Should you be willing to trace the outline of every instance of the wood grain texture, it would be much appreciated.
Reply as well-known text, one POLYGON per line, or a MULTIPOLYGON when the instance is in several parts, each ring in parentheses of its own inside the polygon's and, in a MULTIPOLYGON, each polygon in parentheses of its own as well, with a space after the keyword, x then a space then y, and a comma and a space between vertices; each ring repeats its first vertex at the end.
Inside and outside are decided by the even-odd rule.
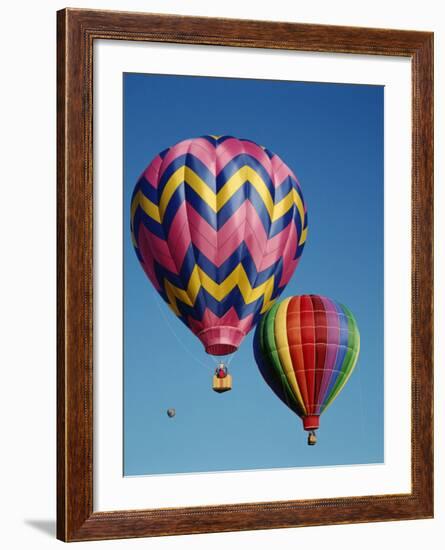
POLYGON ((106 539, 346 523, 428 518, 433 516, 433 172, 433 34, 424 32, 313 25, 68 9, 58 12, 57 96, 58 198, 57 234, 58 317, 57 524, 57 538, 66 541, 106 539), (412 386, 412 490, 410 494, 257 503, 201 507, 111 512, 93 512, 93 253, 92 79, 93 43, 98 38, 312 51, 411 57, 412 65, 412 386))

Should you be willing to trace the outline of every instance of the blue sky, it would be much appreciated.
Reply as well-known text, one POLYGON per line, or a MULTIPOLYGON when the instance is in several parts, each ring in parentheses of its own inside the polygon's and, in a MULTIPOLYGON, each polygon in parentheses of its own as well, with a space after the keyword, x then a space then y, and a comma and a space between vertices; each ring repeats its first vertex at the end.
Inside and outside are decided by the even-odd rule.
POLYGON ((124 475, 133 475, 373 463, 383 462, 383 87, 375 86, 135 74, 124 74, 124 475), (203 351, 202 345, 174 315, 156 293, 142 271, 131 244, 129 216, 130 197, 138 176, 158 152, 184 139, 206 134, 229 135, 251 139, 277 153, 297 173, 308 208, 309 234, 301 262, 282 297, 308 293, 325 295, 346 304, 356 317, 361 334, 361 353, 356 369, 343 391, 321 419, 317 446, 308 447, 300 419, 276 398, 262 379, 252 355, 252 330, 231 362, 230 370, 234 378, 233 391, 218 395, 210 389, 215 361, 203 351), (176 417, 168 418, 167 409, 176 408, 176 417))

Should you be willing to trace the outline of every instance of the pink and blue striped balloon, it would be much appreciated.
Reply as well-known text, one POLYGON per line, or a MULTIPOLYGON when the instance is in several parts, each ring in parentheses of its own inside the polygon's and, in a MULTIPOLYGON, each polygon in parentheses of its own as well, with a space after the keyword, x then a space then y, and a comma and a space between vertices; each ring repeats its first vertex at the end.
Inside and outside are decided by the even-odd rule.
POLYGON ((298 180, 290 168, 274 153, 250 140, 226 136, 208 136, 184 140, 164 150, 151 161, 136 183, 131 202, 131 233, 136 254, 149 280, 173 311, 202 342, 207 352, 214 355, 224 355, 235 351, 245 336, 280 295, 294 273, 303 250, 307 232, 307 218, 306 207, 298 180))

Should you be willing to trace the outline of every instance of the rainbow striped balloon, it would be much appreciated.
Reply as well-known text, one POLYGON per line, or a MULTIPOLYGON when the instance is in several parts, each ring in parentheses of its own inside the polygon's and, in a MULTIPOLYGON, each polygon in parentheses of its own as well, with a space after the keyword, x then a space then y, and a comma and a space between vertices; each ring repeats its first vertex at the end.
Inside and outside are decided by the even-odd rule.
POLYGON ((153 159, 136 183, 131 202, 131 233, 137 256, 148 278, 173 311, 202 342, 207 352, 214 355, 224 355, 236 350, 244 337, 279 296, 295 271, 305 243, 307 231, 306 209, 300 187, 294 174, 277 155, 249 140, 225 136, 204 136, 183 141, 163 151, 153 159))
POLYGON ((280 303, 274 305, 261 321, 257 328, 254 341, 255 356, 261 373, 266 382, 278 397, 302 419, 305 430, 316 430, 319 426, 319 417, 334 400, 345 385, 355 367, 359 355, 360 345, 360 334, 354 317, 347 307, 329 298, 316 295, 304 295, 287 298, 280 303))

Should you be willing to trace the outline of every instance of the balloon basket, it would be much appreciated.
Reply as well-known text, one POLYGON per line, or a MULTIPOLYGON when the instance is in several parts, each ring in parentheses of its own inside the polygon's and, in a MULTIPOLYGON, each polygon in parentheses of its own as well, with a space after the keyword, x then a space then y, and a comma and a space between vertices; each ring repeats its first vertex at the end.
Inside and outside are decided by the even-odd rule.
POLYGON ((219 393, 223 393, 232 389, 232 377, 229 373, 225 377, 221 378, 220 378, 216 375, 213 376, 213 383, 212 387, 215 392, 219 393))
POLYGON ((317 442, 317 437, 314 431, 311 431, 308 435, 308 445, 311 446, 315 445, 317 442))

